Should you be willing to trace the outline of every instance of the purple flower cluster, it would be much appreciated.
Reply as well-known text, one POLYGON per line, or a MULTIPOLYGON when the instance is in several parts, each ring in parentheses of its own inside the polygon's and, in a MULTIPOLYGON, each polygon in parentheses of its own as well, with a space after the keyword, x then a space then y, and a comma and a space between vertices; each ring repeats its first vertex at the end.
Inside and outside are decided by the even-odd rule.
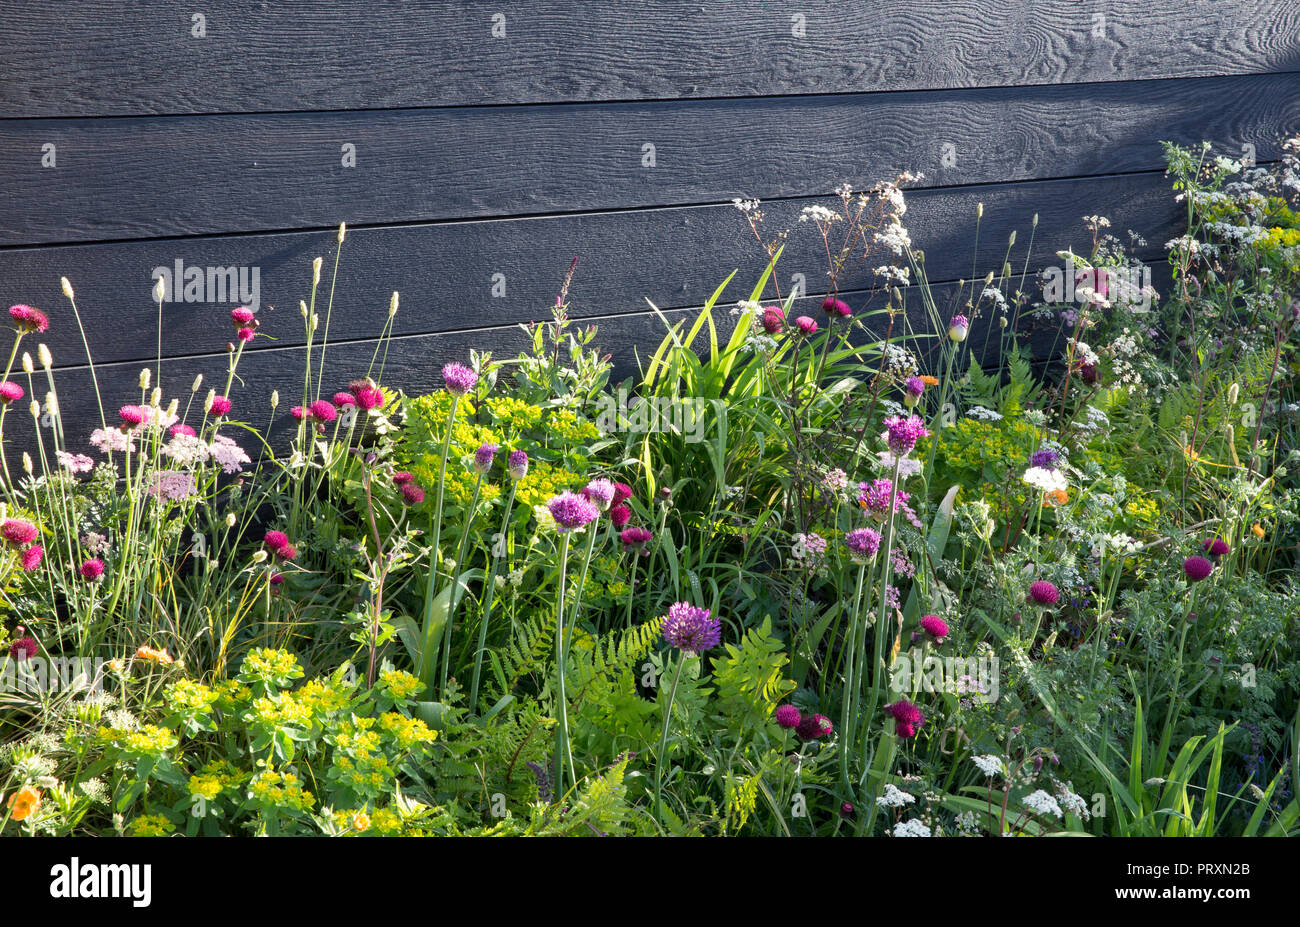
POLYGON ((698 654, 718 646, 721 640, 721 622, 711 616, 711 611, 685 602, 679 602, 671 605, 663 626, 663 636, 669 644, 682 650, 698 654))
POLYGON ((1055 450, 1049 449, 1043 449, 1035 452, 1032 456, 1030 463, 1032 467, 1048 470, 1055 470, 1060 456, 1055 450))
POLYGON ((913 415, 906 418, 895 416, 886 419, 884 423, 887 429, 885 437, 892 452, 899 457, 907 456, 914 448, 918 440, 931 434, 919 417, 913 415))
POLYGON ((595 504, 582 496, 566 491, 551 498, 546 504, 561 533, 583 527, 598 518, 600 513, 595 504))
POLYGON ((442 374, 446 388, 453 396, 460 397, 466 395, 477 383, 478 375, 471 369, 461 364, 452 362, 442 367, 442 374))
POLYGON ((880 533, 871 528, 860 528, 848 532, 845 537, 845 542, 850 552, 850 556, 855 562, 862 563, 868 562, 876 556, 882 539, 880 533))
POLYGON ((475 452, 473 468, 478 474, 487 474, 491 469, 495 455, 499 448, 496 444, 485 443, 475 452))

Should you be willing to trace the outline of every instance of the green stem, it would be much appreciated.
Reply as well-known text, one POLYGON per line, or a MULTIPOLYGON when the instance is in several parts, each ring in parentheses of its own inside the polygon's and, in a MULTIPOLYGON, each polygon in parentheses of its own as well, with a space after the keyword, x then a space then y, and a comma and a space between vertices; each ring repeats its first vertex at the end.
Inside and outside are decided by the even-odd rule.
POLYGON ((673 706, 680 679, 686 660, 686 655, 683 653, 677 666, 665 711, 658 756, 656 764, 654 793, 655 797, 655 818, 662 826, 662 798, 661 791, 663 771, 667 763, 667 744, 673 706))
MULTIPOLYGON (((471 711, 477 707, 483 658, 490 620, 496 597, 495 581, 498 575, 501 560, 509 556, 507 547, 500 558, 493 556, 491 563, 490 574, 486 586, 487 601, 482 619, 475 657, 475 664, 472 679, 469 703, 471 711)), ((512 480, 511 489, 506 503, 500 536, 503 547, 507 544, 507 538, 518 482, 512 480)))

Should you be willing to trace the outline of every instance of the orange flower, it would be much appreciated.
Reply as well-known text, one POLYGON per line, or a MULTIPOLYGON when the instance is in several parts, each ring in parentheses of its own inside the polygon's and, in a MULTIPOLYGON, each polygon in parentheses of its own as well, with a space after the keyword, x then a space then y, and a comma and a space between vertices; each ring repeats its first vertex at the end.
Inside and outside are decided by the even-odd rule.
POLYGON ((171 665, 176 661, 167 653, 166 649, 159 650, 143 645, 137 651, 136 656, 141 659, 166 665, 171 665))
POLYGON ((920 378, 927 386, 936 386, 940 384, 938 378, 928 375, 921 375, 920 378))
POLYGON ((1063 505, 1069 502, 1069 495, 1067 490, 1063 489, 1056 489, 1045 493, 1045 502, 1050 505, 1056 506, 1063 505))
POLYGON ((11 796, 7 805, 12 814, 12 818, 16 821, 23 821, 38 810, 42 802, 41 792, 37 789, 27 786, 11 796))
POLYGON ((1265 530, 1261 524, 1257 523, 1252 526, 1252 531, 1259 539, 1264 539, 1266 535, 1265 530))

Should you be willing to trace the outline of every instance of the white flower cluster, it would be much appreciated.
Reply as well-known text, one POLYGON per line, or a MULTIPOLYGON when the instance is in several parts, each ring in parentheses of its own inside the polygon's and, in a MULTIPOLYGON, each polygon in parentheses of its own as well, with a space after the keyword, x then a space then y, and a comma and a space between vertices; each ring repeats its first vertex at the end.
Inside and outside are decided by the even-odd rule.
POLYGON ((931 837, 931 829, 918 819, 914 819, 897 824, 892 830, 892 836, 897 837, 931 837))
POLYGON ((830 224, 843 218, 840 214, 820 205, 805 207, 801 212, 799 218, 800 222, 812 221, 821 224, 830 224))
POLYGON ((993 755, 972 756, 972 760, 986 777, 992 777, 1004 772, 1005 768, 1003 760, 1001 757, 993 755))
POLYGON ((1022 804, 1034 814, 1050 814, 1060 819, 1063 814, 1062 809, 1054 797, 1047 792, 1040 789, 1024 797, 1022 804))
POLYGON ((967 411, 967 416, 974 419, 994 422, 1002 420, 1003 416, 997 412, 982 406, 976 405, 967 411))
POLYGON ((1025 483, 1038 489, 1043 492, 1052 492, 1063 491, 1068 488, 1068 483, 1062 471, 1040 467, 1029 467, 1021 477, 1025 483))
POLYGON ((901 256, 911 248, 911 241, 910 236, 901 222, 896 219, 884 230, 875 234, 875 241, 885 246, 897 256, 901 256))
POLYGON ((916 800, 914 796, 897 788, 891 783, 887 783, 883 793, 876 803, 881 807, 898 808, 913 804, 916 800))

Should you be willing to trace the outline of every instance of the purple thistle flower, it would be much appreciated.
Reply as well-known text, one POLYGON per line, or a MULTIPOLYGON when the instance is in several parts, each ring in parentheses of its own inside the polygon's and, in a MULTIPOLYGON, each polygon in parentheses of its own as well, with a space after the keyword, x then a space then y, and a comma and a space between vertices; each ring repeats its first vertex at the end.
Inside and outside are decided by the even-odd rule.
POLYGON ((809 336, 815 334, 818 330, 818 325, 816 321, 810 317, 806 316, 800 316, 795 319, 795 326, 801 334, 809 336))
POLYGON ((1058 588, 1050 582, 1043 580, 1038 580, 1031 584, 1028 595, 1030 600, 1041 606, 1053 606, 1059 601, 1060 594, 1058 588))
POLYGON ((919 417, 912 415, 905 419, 900 416, 894 416, 886 419, 884 423, 887 429, 886 436, 887 443, 894 454, 900 457, 908 455, 914 448, 918 440, 931 434, 919 417))
POLYGON ((499 448, 496 444, 484 443, 475 453, 474 458, 473 469, 480 474, 487 474, 491 469, 495 455, 499 448))
POLYGON ((935 640, 941 643, 949 634, 949 628, 946 622, 937 616, 931 615, 922 617, 920 622, 921 627, 925 633, 935 640))
POLYGON ((1203 541, 1203 548, 1211 559, 1220 557, 1229 553, 1230 549, 1228 544, 1220 538, 1208 538, 1203 541))
POLYGON ((1194 582, 1198 582, 1208 577, 1214 569, 1213 564, 1206 558, 1199 556, 1191 556, 1184 561, 1183 568, 1188 579, 1194 582))
POLYGON ((463 396, 473 389, 478 379, 478 375, 471 369, 459 363, 449 363, 442 368, 442 374, 446 388, 453 396, 459 397, 463 396))
POLYGON ((880 533, 871 528, 861 528, 848 532, 845 537, 846 544, 854 561, 860 563, 867 563, 876 556, 882 539, 880 533))
POLYGON ((822 303, 823 312, 832 319, 836 316, 847 318, 853 313, 847 303, 834 297, 828 296, 822 303))
POLYGON ((599 510, 595 504, 582 496, 566 491, 551 498, 546 504, 561 533, 585 526, 599 517, 599 510))
POLYGON ((904 388, 906 393, 913 398, 918 398, 923 394, 926 387, 925 381, 918 376, 913 375, 907 378, 904 382, 904 388))
POLYGON ((663 624, 663 636, 669 644, 684 651, 699 654, 719 645, 721 638, 721 622, 711 617, 711 611, 685 602, 679 602, 670 606, 668 615, 663 624))
POLYGON ((785 729, 793 729, 797 727, 802 720, 802 715, 800 711, 796 706, 789 704, 785 704, 778 707, 775 712, 775 719, 779 726, 785 729))
POLYGON ((832 733, 834 729, 832 722, 825 716, 820 714, 815 714, 802 719, 795 729, 796 733, 802 740, 809 741, 819 739, 832 733))
POLYGON ((527 454, 521 450, 510 451, 507 461, 507 471, 510 477, 515 480, 521 480, 527 475, 529 468, 529 459, 527 454))

